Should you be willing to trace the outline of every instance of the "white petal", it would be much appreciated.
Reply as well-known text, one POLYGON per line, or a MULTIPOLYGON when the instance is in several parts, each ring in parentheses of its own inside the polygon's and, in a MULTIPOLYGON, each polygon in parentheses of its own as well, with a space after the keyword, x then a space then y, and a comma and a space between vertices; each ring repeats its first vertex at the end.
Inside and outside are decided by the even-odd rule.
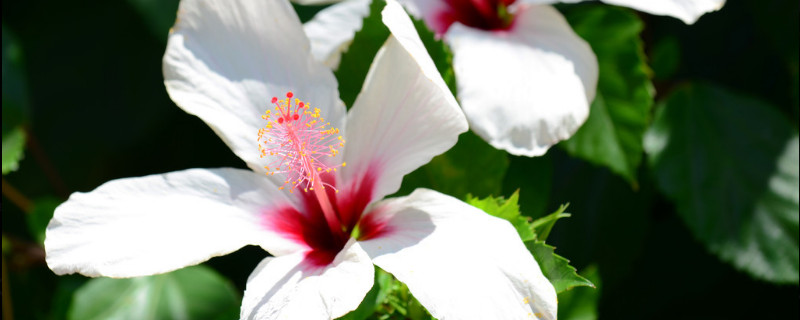
POLYGON ((601 0, 604 2, 616 5, 629 7, 641 11, 657 15, 667 15, 675 17, 687 24, 692 24, 698 20, 703 14, 721 9, 725 3, 725 0, 649 0, 645 1, 639 0, 601 0))
POLYGON ((409 14, 415 17, 423 19, 428 26, 433 30, 441 30, 445 29, 445 26, 440 24, 437 19, 437 15, 444 10, 450 10, 446 0, 399 0, 400 3, 408 10, 409 14))
POLYGON ((250 171, 235 169, 194 169, 164 174, 114 180, 106 183, 89 193, 75 193, 55 210, 54 216, 47 227, 45 244, 47 264, 56 274, 79 273, 88 276, 131 277, 163 273, 202 262, 212 257, 227 254, 249 244, 272 246, 279 252, 292 252, 303 248, 261 228, 259 218, 265 208, 294 204, 266 178, 250 171))
POLYGON ((467 123, 454 98, 436 69, 407 15, 395 1, 389 0, 383 12, 383 21, 393 33, 378 53, 371 67, 362 90, 348 115, 347 142, 345 146, 345 160, 347 164, 343 171, 344 181, 357 183, 367 174, 376 180, 371 199, 379 199, 398 190, 403 176, 455 145, 459 134, 467 130, 467 123))
POLYGON ((303 5, 323 5, 338 2, 341 0, 292 0, 292 2, 297 3, 303 5))
POLYGON ((362 246, 376 265, 389 272, 408 286, 412 293, 437 319, 555 319, 557 306, 555 289, 543 275, 534 259, 523 244, 514 228, 506 221, 489 215, 456 199, 430 190, 419 189, 407 197, 390 199, 377 203, 371 214, 377 215, 374 220, 385 223, 386 233, 378 238, 361 242, 362 246))
POLYGON ((236 154, 254 170, 261 172, 264 161, 258 157, 257 133, 267 122, 260 117, 271 105, 271 97, 285 98, 286 91, 293 91, 295 96, 321 109, 324 117, 330 120, 335 127, 341 127, 346 112, 338 99, 337 83, 329 68, 315 61, 309 52, 309 44, 296 14, 287 1, 234 1, 218 0, 210 1, 186 0, 181 1, 175 26, 170 34, 163 63, 165 82, 168 92, 175 103, 187 112, 198 116, 210 126, 236 154))
POLYGON ((589 106, 595 95, 598 72, 597 60, 588 44, 574 33, 562 15, 551 6, 521 6, 514 27, 509 32, 479 30, 455 23, 446 34, 445 38, 452 48, 454 56, 453 65, 457 79, 459 99, 473 130, 496 148, 505 150, 515 155, 535 156, 544 154, 550 146, 571 136, 588 117, 589 106))
POLYGON ((349 45, 353 38, 356 31, 361 29, 363 20, 369 13, 370 0, 350 0, 333 5, 318 12, 310 21, 306 22, 303 26, 305 33, 309 37, 311 45, 311 52, 315 59, 324 63, 329 67, 333 69, 337 68, 340 61, 341 55, 349 45))
POLYGON ((373 284, 374 268, 366 254, 352 238, 334 260, 331 265, 323 269, 313 269, 303 263, 304 255, 300 253, 273 258, 267 258, 262 261, 249 277, 243 299, 240 319, 331 319, 340 317, 357 308, 373 284))

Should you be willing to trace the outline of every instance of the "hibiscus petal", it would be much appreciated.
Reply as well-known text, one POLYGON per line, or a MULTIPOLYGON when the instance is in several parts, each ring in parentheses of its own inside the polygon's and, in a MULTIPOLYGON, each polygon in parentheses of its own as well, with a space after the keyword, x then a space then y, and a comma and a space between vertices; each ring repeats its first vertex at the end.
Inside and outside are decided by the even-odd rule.
POLYGON ((342 53, 353 39, 355 32, 361 29, 363 20, 369 13, 370 0, 350 0, 333 5, 318 12, 310 21, 306 22, 303 26, 306 35, 309 37, 311 45, 311 52, 315 59, 324 63, 330 68, 335 69, 338 67, 342 53))
POLYGON ((329 266, 322 269, 315 269, 304 261, 304 253, 298 253, 274 258, 270 257, 263 260, 249 277, 243 300, 240 319, 331 319, 340 317, 357 308, 373 284, 374 268, 369 258, 356 241, 351 239, 329 266))
POLYGON ((365 176, 374 179, 375 183, 371 199, 379 199, 398 190, 403 176, 455 145, 459 134, 467 130, 467 123, 454 98, 436 69, 407 15, 395 1, 389 0, 383 11, 383 21, 393 33, 376 56, 365 81, 364 86, 348 116, 347 141, 344 154, 347 165, 343 171, 344 183, 360 182, 365 176))
POLYGON ((474 131, 495 147, 516 155, 534 156, 544 154, 550 146, 571 136, 588 117, 589 105, 594 98, 598 74, 598 67, 596 57, 587 43, 574 33, 562 15, 551 6, 519 6, 519 11, 514 25, 510 31, 488 31, 471 28, 456 22, 444 36, 452 48, 454 56, 453 65, 458 81, 458 97, 474 131))
POLYGON ((175 26, 170 34, 163 63, 166 89, 175 103, 187 112, 198 116, 210 126, 237 155, 256 171, 263 170, 257 147, 257 133, 267 122, 260 117, 271 105, 271 97, 284 98, 287 91, 293 91, 295 96, 322 110, 322 114, 336 127, 342 127, 345 111, 338 98, 337 83, 329 68, 315 61, 309 52, 309 44, 296 14, 287 1, 234 1, 218 0, 210 1, 187 0, 181 1, 175 26))
POLYGON ((687 24, 692 24, 698 20, 703 14, 721 9, 725 3, 725 0, 650 0, 646 1, 636 0, 601 0, 604 2, 616 5, 629 7, 641 11, 657 15, 667 15, 675 17, 687 24))
POLYGON ((539 267, 520 239, 515 230, 507 221, 493 217, 459 200, 430 190, 418 189, 407 197, 390 199, 375 204, 370 214, 372 220, 382 225, 384 231, 377 238, 360 242, 362 247, 378 266, 391 273, 398 279, 408 285, 411 292, 434 317, 441 319, 555 319, 557 306, 555 289, 541 272, 539 267))
POLYGON ((57 274, 78 273, 88 276, 131 277, 163 273, 202 262, 212 257, 230 253, 248 244, 268 245, 280 252, 290 252, 304 249, 298 245, 261 229, 259 222, 259 213, 262 208, 290 204, 290 200, 262 175, 239 169, 194 169, 163 174, 115 180, 105 183, 90 193, 75 193, 55 210, 54 216, 47 227, 45 244, 47 265, 57 274))
POLYGON ((292 0, 292 2, 297 3, 303 5, 323 5, 338 2, 342 0, 292 0))
POLYGON ((399 0, 412 16, 423 19, 428 26, 434 31, 439 32, 446 30, 449 25, 443 24, 439 16, 442 12, 451 10, 446 0, 399 0))
MULTIPOLYGON (((603 2, 615 5, 629 7, 641 11, 656 15, 666 15, 678 18, 687 24, 692 24, 698 20, 703 14, 719 10, 724 6, 726 0, 648 0, 644 1, 640 0, 600 0, 603 2)), ((587 0, 519 0, 514 4, 541 4, 568 3, 574 3, 586 1, 587 0)))

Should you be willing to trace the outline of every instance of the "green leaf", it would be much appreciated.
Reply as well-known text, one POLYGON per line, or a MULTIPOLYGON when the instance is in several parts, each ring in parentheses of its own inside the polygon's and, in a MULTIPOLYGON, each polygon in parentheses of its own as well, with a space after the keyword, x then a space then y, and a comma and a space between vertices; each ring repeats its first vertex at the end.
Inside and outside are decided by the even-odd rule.
POLYGON ((567 206, 563 205, 555 212, 531 223, 529 218, 520 214, 518 202, 518 192, 516 192, 507 200, 501 197, 489 197, 482 199, 475 198, 470 195, 467 196, 467 203, 481 209, 489 214, 509 221, 515 228, 547 278, 559 293, 575 286, 594 286, 590 281, 577 274, 575 268, 569 265, 568 260, 554 253, 554 248, 545 244, 544 240, 558 219, 570 216, 563 212, 567 206), (544 237, 538 238, 541 233, 544 237))
POLYGON ((20 125, 6 134, 5 132, 2 137, 2 174, 5 175, 18 169, 19 163, 24 158, 24 150, 26 139, 25 132, 20 125))
POLYGON ((650 64, 653 70, 654 77, 659 80, 665 80, 673 76, 678 70, 680 63, 681 54, 680 51, 680 43, 676 37, 672 36, 666 36, 658 41, 653 47, 650 59, 651 63, 650 64))
POLYGON ((518 203, 519 195, 519 191, 515 191, 507 200, 502 197, 494 197, 490 196, 482 199, 476 198, 469 194, 466 197, 466 202, 471 205, 480 209, 491 215, 504 219, 510 222, 514 227, 523 241, 535 240, 536 236, 530 223, 530 218, 525 216, 521 215, 518 203))
POLYGON ((676 203, 678 212, 697 238, 722 259, 758 278, 779 283, 798 283, 800 256, 798 245, 798 140, 796 130, 771 105, 706 83, 693 83, 677 88, 657 111, 652 128, 648 131, 645 145, 659 188, 676 203))
POLYGON ((19 162, 23 159, 26 140, 26 134, 23 126, 27 121, 28 98, 26 80, 23 65, 23 52, 14 35, 3 26, 2 31, 2 147, 2 175, 18 170, 19 162))
POLYGON ((542 241, 526 241, 525 244, 528 249, 533 255, 540 267, 543 273, 553 285, 558 293, 559 293, 577 286, 585 286, 594 287, 593 283, 587 279, 577 274, 576 269, 568 264, 570 261, 554 253, 555 248, 546 244, 542 241))
POLYGON ((392 320, 404 320, 408 319, 417 320, 430 320, 434 319, 426 309, 413 296, 406 285, 396 279, 389 273, 379 268, 376 268, 376 282, 380 288, 376 298, 377 304, 372 315, 368 317, 369 319, 392 320))
POLYGON ((339 66, 335 73, 339 86, 339 91, 341 99, 349 109, 353 104, 360 90, 365 79, 370 66, 377 52, 387 39, 390 33, 387 27, 383 24, 381 12, 385 5, 385 2, 381 0, 374 0, 370 5, 370 12, 364 19, 362 23, 362 29, 355 33, 353 40, 346 52, 342 54, 339 66))
POLYGON ((558 319, 565 320, 594 320, 598 318, 598 307, 601 285, 601 281, 597 266, 592 265, 582 270, 581 275, 592 282, 596 288, 580 287, 574 288, 571 290, 565 291, 558 294, 558 319))
POLYGON ((142 18, 142 20, 156 38, 164 43, 166 43, 170 28, 175 23, 179 0, 128 0, 128 2, 139 14, 142 18))
POLYGON ((238 310, 241 300, 237 292, 227 280, 208 267, 200 265, 178 270, 170 273, 146 277, 123 279, 101 278, 91 279, 75 293, 69 315, 69 319, 81 320, 100 319, 212 319, 220 317, 234 318, 238 317, 238 310))
POLYGON ((500 193, 502 189, 502 181, 508 167, 508 158, 505 152, 492 147, 472 132, 466 132, 459 136, 458 143, 448 151, 432 159, 428 164, 405 176, 401 188, 397 194, 407 194, 420 187, 430 188, 462 199, 469 193, 479 196, 486 196, 500 193))
POLYGON ((509 165, 504 178, 502 188, 502 194, 509 194, 519 189, 521 193, 520 206, 525 208, 525 215, 532 217, 540 217, 546 214, 548 209, 547 207, 552 187, 553 178, 553 165, 551 152, 543 156, 537 157, 513 156, 509 155, 509 165))
POLYGON ((57 198, 48 197, 34 201, 30 213, 26 215, 28 226, 30 231, 34 238, 38 243, 42 244, 44 243, 46 227, 53 216, 54 211, 58 205, 60 205, 63 201, 57 198))
POLYGON ((3 26, 2 31, 2 132, 4 136, 9 132, 16 129, 27 121, 27 111, 29 103, 29 99, 27 91, 27 81, 24 69, 24 53, 15 36, 3 26))
POLYGON ((650 71, 646 63, 642 42, 639 35, 644 25, 632 11, 616 7, 599 5, 575 7, 567 12, 566 16, 575 31, 590 44, 597 57, 599 66, 599 77, 596 97, 591 106, 590 114, 586 122, 575 134, 572 138, 560 144, 570 154, 601 166, 606 166, 635 185, 636 171, 640 164, 642 156, 642 138, 647 126, 649 114, 653 101, 653 88, 649 78, 650 71))
MULTIPOLYGON (((564 213, 569 204, 565 205, 561 205, 557 211, 552 213, 548 215, 535 220, 531 223, 531 227, 534 231, 538 240, 542 241, 546 241, 547 237, 549 236, 550 232, 555 224, 559 219, 572 216, 568 213, 564 213)), ((527 241, 524 238, 523 241, 527 241)))

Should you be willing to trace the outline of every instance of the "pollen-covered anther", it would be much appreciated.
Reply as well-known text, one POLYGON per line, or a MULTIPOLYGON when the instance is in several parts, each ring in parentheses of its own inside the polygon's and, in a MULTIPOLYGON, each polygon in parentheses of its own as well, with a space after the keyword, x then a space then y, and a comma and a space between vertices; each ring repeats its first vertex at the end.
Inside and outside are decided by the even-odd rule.
POLYGON ((275 107, 271 110, 267 110, 260 117, 267 121, 266 126, 258 130, 259 151, 260 157, 269 159, 269 163, 264 168, 269 176, 279 172, 286 177, 283 185, 288 185, 289 191, 299 188, 304 191, 314 190, 314 184, 321 184, 320 189, 330 187, 337 191, 335 187, 325 182, 318 175, 328 173, 345 164, 330 166, 323 161, 323 157, 335 157, 344 145, 344 139, 339 135, 339 129, 335 128, 321 116, 319 107, 311 109, 310 104, 294 97, 293 92, 287 92, 285 100, 274 97, 270 100, 275 107))

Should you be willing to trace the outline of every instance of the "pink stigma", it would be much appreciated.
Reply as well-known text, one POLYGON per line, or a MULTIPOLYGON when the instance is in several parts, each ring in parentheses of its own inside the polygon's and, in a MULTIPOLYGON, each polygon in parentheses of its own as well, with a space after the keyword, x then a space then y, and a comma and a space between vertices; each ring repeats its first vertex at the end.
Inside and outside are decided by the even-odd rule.
POLYGON ((271 98, 275 108, 266 111, 262 118, 268 121, 264 128, 259 129, 258 136, 260 156, 271 160, 265 168, 269 176, 278 173, 285 174, 286 179, 280 189, 288 186, 290 193, 298 188, 304 191, 314 190, 315 185, 319 188, 334 187, 319 178, 320 174, 330 173, 346 163, 334 166, 328 166, 323 158, 336 156, 344 145, 345 141, 339 134, 339 129, 331 127, 320 114, 320 110, 316 108, 311 108, 309 104, 296 99, 292 100, 293 92, 288 92, 285 99, 271 98))

